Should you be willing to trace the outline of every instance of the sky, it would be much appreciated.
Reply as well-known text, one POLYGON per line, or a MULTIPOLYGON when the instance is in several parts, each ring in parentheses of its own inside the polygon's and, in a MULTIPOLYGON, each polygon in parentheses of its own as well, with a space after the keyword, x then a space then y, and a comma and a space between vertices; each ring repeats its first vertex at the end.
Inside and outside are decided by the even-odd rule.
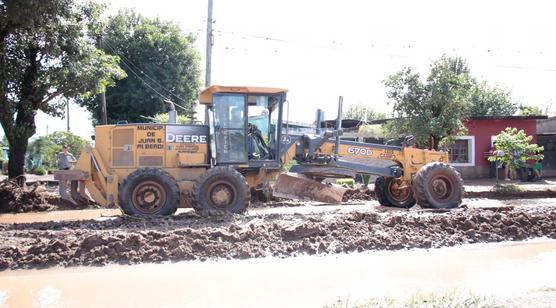
MULTIPOLYGON (((553 88, 556 84, 556 19, 552 16, 556 6, 549 1, 418 1, 412 0, 365 1, 345 0, 339 1, 285 0, 213 0, 214 40, 212 62, 212 84, 264 86, 287 88, 290 105, 289 120, 309 123, 314 121, 316 108, 324 109, 326 119, 336 118, 338 97, 342 95, 346 106, 361 104, 378 111, 390 112, 383 81, 389 76, 408 66, 426 76, 432 62, 443 55, 464 57, 468 62, 473 76, 511 91, 513 99, 521 103, 550 109, 549 115, 556 115, 556 96, 553 88)), ((109 5, 109 12, 115 13, 122 8, 132 8, 145 16, 175 21, 185 32, 197 35, 196 45, 203 58, 202 67, 204 71, 207 0, 172 1, 168 0, 101 0, 109 5)), ((76 106, 70 108, 71 131, 88 138, 92 132, 88 112, 76 106)), ((39 114, 37 118, 37 135, 45 135, 47 125, 49 132, 66 129, 66 121, 39 114)))

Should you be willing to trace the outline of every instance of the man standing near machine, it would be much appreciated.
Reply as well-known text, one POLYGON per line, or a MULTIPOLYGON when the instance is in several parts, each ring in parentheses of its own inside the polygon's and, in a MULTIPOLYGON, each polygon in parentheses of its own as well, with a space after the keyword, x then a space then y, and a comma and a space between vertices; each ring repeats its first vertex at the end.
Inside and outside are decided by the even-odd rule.
MULTIPOLYGON (((76 161, 75 157, 70 153, 67 145, 63 145, 63 152, 58 153, 57 158, 57 165, 59 170, 68 170, 72 169, 73 165, 76 161)), ((59 180, 59 191, 61 199, 67 200, 73 202, 73 201, 67 191, 67 185, 69 183, 65 180, 59 180)))

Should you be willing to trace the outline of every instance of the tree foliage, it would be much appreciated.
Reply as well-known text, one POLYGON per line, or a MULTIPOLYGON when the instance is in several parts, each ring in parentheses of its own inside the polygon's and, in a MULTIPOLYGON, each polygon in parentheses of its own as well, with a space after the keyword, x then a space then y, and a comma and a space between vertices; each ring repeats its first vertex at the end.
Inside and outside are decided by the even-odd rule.
POLYGON ((362 137, 364 137, 385 138, 386 135, 382 126, 383 125, 378 125, 374 124, 376 125, 361 125, 358 130, 358 135, 362 137))
POLYGON ((358 120, 367 122, 380 119, 385 119, 387 114, 374 111, 373 109, 363 105, 351 105, 343 114, 343 118, 346 119, 358 120))
POLYGON ((470 117, 489 116, 510 116, 515 114, 518 109, 518 104, 511 99, 509 91, 496 87, 489 87, 484 81, 479 83, 475 83, 471 90, 470 97, 470 117))
POLYGON ((119 69, 117 57, 111 56, 96 48, 88 35, 89 27, 97 17, 101 9, 98 5, 90 4, 83 5, 74 0, 6 0, 0 2, 0 121, 10 146, 9 174, 11 178, 24 174, 25 154, 29 139, 35 132, 35 116, 38 110, 58 117, 66 101, 58 98, 71 99, 81 97, 90 97, 104 88, 113 84, 113 79, 123 77, 125 73, 119 69))
POLYGON ((56 167, 56 155, 63 150, 63 146, 67 144, 69 152, 73 154, 76 159, 77 159, 84 148, 90 142, 70 132, 62 131, 58 131, 46 136, 42 136, 32 141, 29 145, 29 155, 33 157, 41 157, 44 165, 51 168, 56 167))
MULTIPOLYGON (((168 113, 161 113, 157 114, 152 117, 144 117, 148 120, 155 123, 166 124, 169 122, 169 117, 168 113)), ((176 121, 179 124, 188 124, 192 122, 190 118, 184 115, 178 115, 176 121)))
MULTIPOLYGON (((115 87, 107 89, 106 96, 108 123, 115 123, 120 120, 125 120, 131 123, 143 122, 142 116, 152 116, 165 111, 164 100, 166 98, 186 108, 185 114, 191 118, 194 113, 194 103, 198 96, 201 72, 200 67, 200 56, 194 45, 194 36, 184 36, 177 25, 156 19, 149 19, 129 10, 123 10, 116 15, 109 17, 106 26, 98 26, 99 33, 102 37, 102 48, 105 52, 119 56, 121 60, 121 66, 128 73, 128 78, 117 81, 115 87)), ((92 112, 94 120, 98 122, 100 118, 98 100, 85 100, 81 104, 86 107, 92 112)))
POLYGON ((525 167, 528 160, 542 160, 544 157, 542 153, 544 147, 540 147, 536 144, 531 144, 532 136, 527 136, 523 130, 518 130, 515 128, 508 127, 497 136, 495 142, 496 151, 494 155, 489 157, 488 160, 492 162, 500 162, 507 165, 510 168, 514 170, 525 167))
POLYGON ((410 68, 406 68, 396 74, 389 76, 385 82, 387 89, 387 95, 393 108, 393 113, 396 120, 388 122, 385 129, 394 131, 400 134, 415 134, 419 146, 426 146, 432 149, 438 149, 440 142, 444 137, 456 134, 464 129, 464 121, 468 118, 469 110, 469 92, 473 85, 473 80, 470 76, 468 65, 462 58, 449 58, 444 56, 432 64, 431 71, 424 82, 418 73, 413 72, 410 68))
POLYGON ((520 105, 519 108, 519 115, 526 116, 538 116, 547 114, 543 111, 543 110, 536 106, 532 106, 520 105))

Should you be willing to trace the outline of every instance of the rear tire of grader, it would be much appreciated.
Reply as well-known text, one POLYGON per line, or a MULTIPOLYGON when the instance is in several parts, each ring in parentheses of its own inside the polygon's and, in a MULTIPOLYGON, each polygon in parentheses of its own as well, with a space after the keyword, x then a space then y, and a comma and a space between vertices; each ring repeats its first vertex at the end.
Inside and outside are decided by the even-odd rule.
POLYGON ((455 208, 461 204, 463 192, 463 181, 458 171, 451 166, 443 163, 435 162, 423 166, 417 173, 413 180, 413 191, 418 204, 424 207, 444 209, 455 208))
POLYGON ((192 204, 194 209, 201 214, 210 214, 214 212, 220 212, 225 211, 233 213, 243 213, 247 208, 249 204, 251 196, 250 190, 244 176, 233 168, 224 166, 218 166, 207 170, 198 178, 193 187, 192 204))
POLYGON ((152 168, 142 168, 136 170, 124 179, 119 189, 118 196, 118 204, 127 215, 147 217, 156 216, 171 215, 176 212, 180 199, 179 188, 174 178, 168 173, 160 169, 152 168))
POLYGON ((409 187, 405 189, 397 189, 400 183, 399 181, 392 177, 387 177, 379 176, 375 182, 375 193, 376 197, 381 205, 394 207, 401 208, 410 208, 415 205, 416 199, 414 198, 412 189, 409 187))

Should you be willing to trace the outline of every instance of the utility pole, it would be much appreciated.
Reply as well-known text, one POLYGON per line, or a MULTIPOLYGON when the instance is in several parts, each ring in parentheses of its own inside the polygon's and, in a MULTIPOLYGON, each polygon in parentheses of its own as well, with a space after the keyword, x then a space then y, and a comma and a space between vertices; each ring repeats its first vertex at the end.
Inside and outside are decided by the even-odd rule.
MULTIPOLYGON (((99 106, 101 118, 101 124, 106 125, 107 125, 107 115, 106 104, 105 91, 103 90, 99 95, 99 106)), ((102 48, 102 31, 100 31, 100 32, 97 36, 97 48, 100 49, 102 48)))
POLYGON ((70 106, 69 108, 70 103, 71 102, 67 101, 66 108, 67 127, 67 131, 70 132, 70 106))
POLYGON ((209 87, 211 84, 211 60, 212 56, 213 34, 212 26, 213 22, 212 17, 213 4, 213 0, 208 0, 208 4, 207 25, 206 50, 206 58, 205 81, 205 87, 209 87))

